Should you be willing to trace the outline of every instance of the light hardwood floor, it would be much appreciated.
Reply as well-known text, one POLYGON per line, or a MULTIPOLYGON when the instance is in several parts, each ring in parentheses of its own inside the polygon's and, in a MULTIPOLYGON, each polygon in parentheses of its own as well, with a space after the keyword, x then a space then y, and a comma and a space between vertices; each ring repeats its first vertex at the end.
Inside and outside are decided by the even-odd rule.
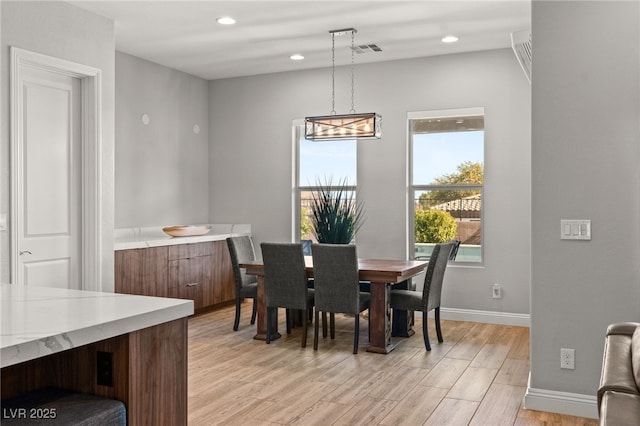
POLYGON ((423 345, 420 318, 416 319, 416 334, 410 338, 399 338, 400 343, 392 353, 385 355, 367 353, 367 320, 361 320, 360 350, 357 355, 352 354, 353 319, 336 314, 336 340, 320 338, 318 351, 313 351, 313 326, 309 330, 308 346, 301 349, 301 329, 293 329, 292 335, 286 335, 283 311, 279 315, 282 338, 269 344, 254 340, 255 326, 249 325, 250 301, 244 303, 239 332, 232 331, 234 306, 192 317, 189 321, 189 363, 188 392, 189 426, 230 425, 512 425, 598 425, 596 420, 525 410, 522 406, 529 369, 529 328, 453 321, 442 321, 444 343, 438 345, 433 324, 429 319, 432 351, 426 352, 423 345))

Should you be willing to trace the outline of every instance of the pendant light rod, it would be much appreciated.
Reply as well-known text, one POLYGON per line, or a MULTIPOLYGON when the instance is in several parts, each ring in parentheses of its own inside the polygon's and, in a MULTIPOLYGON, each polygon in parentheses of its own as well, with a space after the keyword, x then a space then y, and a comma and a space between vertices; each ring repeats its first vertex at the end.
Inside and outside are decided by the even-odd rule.
POLYGON ((332 40, 332 108, 330 113, 334 115, 336 114, 335 105, 335 37, 351 34, 351 108, 350 112, 355 114, 354 99, 354 58, 355 34, 358 31, 354 28, 346 28, 342 29, 328 31, 330 32, 332 40))
POLYGON ((355 108, 355 93, 354 65, 355 43, 355 29, 351 33, 351 108, 350 112, 354 115, 356 111, 355 108))
POLYGON ((330 113, 333 115, 337 114, 336 113, 335 106, 335 34, 331 32, 332 44, 332 108, 330 113))

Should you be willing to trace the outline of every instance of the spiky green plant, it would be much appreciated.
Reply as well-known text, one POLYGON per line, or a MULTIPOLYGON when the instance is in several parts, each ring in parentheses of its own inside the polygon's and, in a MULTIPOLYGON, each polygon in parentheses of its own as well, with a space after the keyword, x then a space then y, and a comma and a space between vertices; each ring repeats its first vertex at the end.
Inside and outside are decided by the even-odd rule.
POLYGON ((363 221, 363 211, 361 202, 356 204, 355 193, 349 186, 346 177, 334 185, 331 178, 325 178, 323 182, 318 178, 316 188, 312 194, 311 207, 311 222, 316 240, 320 243, 343 244, 350 244, 363 221))

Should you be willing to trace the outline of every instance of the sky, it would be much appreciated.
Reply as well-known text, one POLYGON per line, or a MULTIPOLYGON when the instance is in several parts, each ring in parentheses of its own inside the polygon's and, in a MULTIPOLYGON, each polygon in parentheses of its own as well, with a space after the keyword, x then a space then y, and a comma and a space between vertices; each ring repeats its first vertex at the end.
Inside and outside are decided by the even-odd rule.
POLYGON ((467 132, 421 134, 414 136, 413 157, 413 184, 429 184, 433 183, 434 178, 457 172, 457 166, 466 161, 484 163, 484 131, 471 131, 467 132))
MULTIPOLYGON (((434 178, 457 171, 457 166, 466 161, 484 163, 484 131, 479 131, 466 132, 421 134, 414 135, 413 156, 413 184, 431 184, 434 178)), ((332 177, 335 184, 339 180, 346 178, 349 184, 356 184, 356 141, 330 141, 316 142, 300 140, 300 186, 316 185, 318 177, 324 183, 324 177, 332 177)), ((373 143, 385 143, 383 140, 373 143)))
POLYGON ((334 184, 346 177, 349 185, 356 185, 356 172, 357 168, 356 159, 356 141, 352 140, 346 141, 329 141, 315 142, 302 139, 300 142, 300 179, 299 184, 302 186, 311 186, 316 184, 319 177, 324 184, 324 177, 332 178, 334 184))

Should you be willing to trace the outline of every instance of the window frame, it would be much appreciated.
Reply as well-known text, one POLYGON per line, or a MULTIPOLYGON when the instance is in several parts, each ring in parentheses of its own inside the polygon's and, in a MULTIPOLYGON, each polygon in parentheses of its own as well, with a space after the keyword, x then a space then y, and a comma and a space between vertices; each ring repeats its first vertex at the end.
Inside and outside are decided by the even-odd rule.
MULTIPOLYGON (((479 190, 481 194, 482 208, 480 213, 481 229, 480 262, 468 262, 457 260, 450 263, 454 266, 469 267, 484 267, 485 257, 485 212, 486 204, 484 195, 487 181, 483 180, 483 185, 470 184, 458 185, 447 185, 417 184, 413 183, 414 169, 414 155, 412 125, 412 121, 423 119, 450 118, 458 117, 481 116, 486 120, 485 107, 470 107, 441 110, 407 112, 407 192, 406 196, 408 217, 407 226, 407 254, 409 259, 415 259, 415 200, 417 192, 443 190, 479 190)), ((486 126, 483 126, 483 165, 485 164, 486 152, 486 126)))

